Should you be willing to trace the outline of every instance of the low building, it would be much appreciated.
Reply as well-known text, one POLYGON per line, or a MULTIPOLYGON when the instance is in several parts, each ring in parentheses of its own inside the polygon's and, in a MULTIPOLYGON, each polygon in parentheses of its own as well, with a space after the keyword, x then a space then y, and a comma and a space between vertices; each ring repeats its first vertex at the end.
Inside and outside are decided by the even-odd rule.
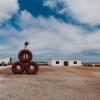
POLYGON ((81 60, 59 60, 49 59, 48 61, 48 65, 51 66, 81 66, 81 60))
POLYGON ((82 66, 91 67, 100 67, 100 62, 82 62, 82 66))
POLYGON ((36 63, 40 66, 48 66, 48 63, 46 62, 38 62, 36 63))
POLYGON ((4 66, 11 65, 12 61, 12 58, 0 58, 0 66, 4 66))

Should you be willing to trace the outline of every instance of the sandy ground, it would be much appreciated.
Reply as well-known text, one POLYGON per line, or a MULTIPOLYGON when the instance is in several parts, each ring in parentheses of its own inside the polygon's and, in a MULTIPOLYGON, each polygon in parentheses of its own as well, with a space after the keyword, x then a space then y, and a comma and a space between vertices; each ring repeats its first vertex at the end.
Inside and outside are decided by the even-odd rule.
POLYGON ((11 72, 11 68, 4 69, 0 70, 0 79, 1 77, 0 84, 0 100, 100 100, 100 68, 98 67, 59 67, 41 67, 39 71, 36 75, 29 75, 25 74, 21 75, 15 75, 11 72))

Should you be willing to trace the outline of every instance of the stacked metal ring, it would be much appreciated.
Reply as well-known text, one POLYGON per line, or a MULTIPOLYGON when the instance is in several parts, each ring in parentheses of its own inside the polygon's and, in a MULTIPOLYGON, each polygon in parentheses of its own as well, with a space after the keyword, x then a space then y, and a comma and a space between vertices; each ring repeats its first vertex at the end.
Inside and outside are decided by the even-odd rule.
POLYGON ((36 74, 37 73, 39 68, 37 63, 33 61, 31 61, 33 57, 32 53, 30 53, 32 52, 27 49, 24 49, 20 51, 18 55, 18 57, 20 61, 16 62, 12 65, 12 69, 11 67, 13 73, 16 74, 22 74, 24 71, 28 74, 36 74), (34 66, 34 69, 31 69, 31 66, 34 66), (21 69, 17 69, 17 66, 21 67, 19 68, 21 69))

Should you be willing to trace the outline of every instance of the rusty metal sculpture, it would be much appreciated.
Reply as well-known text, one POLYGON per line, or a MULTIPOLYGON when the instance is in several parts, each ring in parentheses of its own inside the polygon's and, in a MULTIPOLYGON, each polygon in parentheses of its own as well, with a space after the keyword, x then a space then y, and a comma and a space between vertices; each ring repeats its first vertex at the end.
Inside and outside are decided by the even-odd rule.
POLYGON ((33 61, 31 61, 33 56, 30 50, 29 51, 27 47, 29 44, 30 43, 26 41, 24 44, 25 46, 25 48, 19 52, 18 57, 20 61, 16 62, 12 65, 12 69, 11 67, 13 73, 16 74, 22 74, 24 71, 28 74, 36 74, 38 72, 39 68, 37 63, 33 61), (34 66, 34 69, 32 69, 29 67, 34 66), (17 69, 17 66, 21 67, 19 68, 21 69, 17 69))

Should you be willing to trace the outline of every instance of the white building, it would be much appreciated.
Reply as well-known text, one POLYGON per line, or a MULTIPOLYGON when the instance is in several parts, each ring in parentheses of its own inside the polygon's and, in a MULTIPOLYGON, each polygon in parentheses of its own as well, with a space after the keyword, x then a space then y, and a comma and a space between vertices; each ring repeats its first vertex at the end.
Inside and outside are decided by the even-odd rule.
POLYGON ((12 63, 12 58, 0 58, 0 66, 4 66, 8 65, 12 63))
POLYGON ((48 65, 51 66, 81 66, 81 60, 59 60, 49 59, 48 61, 48 65))

